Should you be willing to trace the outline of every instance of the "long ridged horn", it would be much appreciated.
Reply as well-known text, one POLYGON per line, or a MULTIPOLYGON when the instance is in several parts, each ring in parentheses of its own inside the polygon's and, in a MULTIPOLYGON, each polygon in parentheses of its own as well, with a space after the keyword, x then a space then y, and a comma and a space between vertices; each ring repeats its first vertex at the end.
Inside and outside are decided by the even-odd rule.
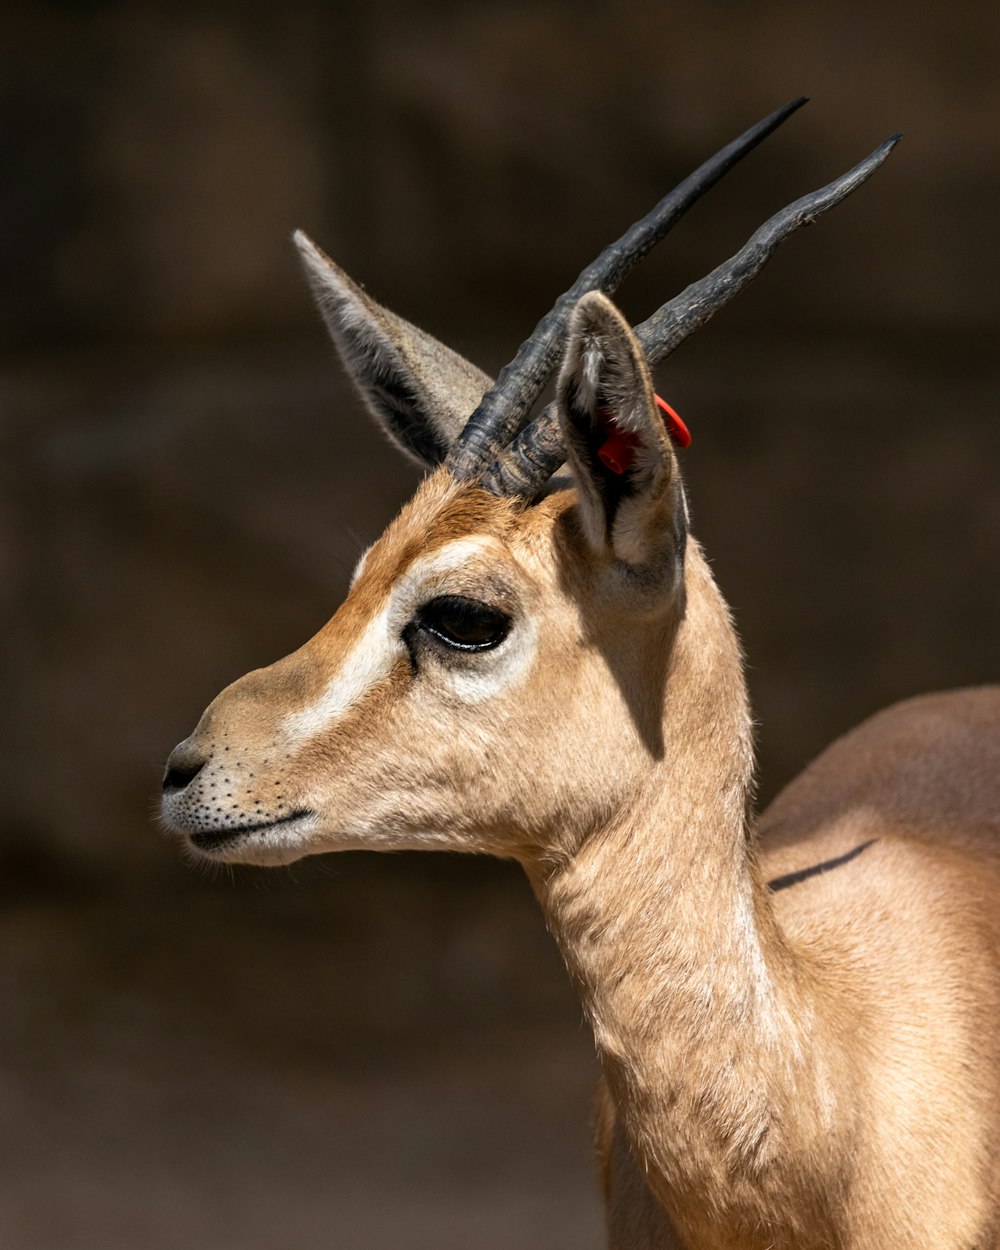
MULTIPOLYGON (((669 355, 691 334, 711 318, 754 278, 783 241, 801 226, 809 224, 847 197, 881 166, 902 135, 891 136, 863 161, 823 188, 799 199, 770 218, 734 256, 688 287, 634 329, 651 367, 669 355)), ((551 402, 480 477, 482 486, 494 493, 532 498, 564 461, 565 455, 555 407, 551 402)))
POLYGON ((594 289, 612 295, 634 266, 658 243, 683 214, 741 159, 807 101, 803 96, 774 111, 702 164, 584 270, 538 325, 478 404, 445 461, 454 476, 464 480, 478 475, 526 425, 532 408, 559 361, 570 313, 581 296, 594 289))

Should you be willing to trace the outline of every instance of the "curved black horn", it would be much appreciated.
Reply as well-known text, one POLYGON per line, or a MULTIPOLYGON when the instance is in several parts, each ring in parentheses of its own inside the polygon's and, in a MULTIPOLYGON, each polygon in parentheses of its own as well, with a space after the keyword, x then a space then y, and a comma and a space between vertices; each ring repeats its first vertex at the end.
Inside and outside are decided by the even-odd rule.
POLYGON ((461 479, 474 477, 495 458, 525 426, 534 403, 557 365, 570 313, 577 300, 593 289, 612 295, 633 267, 661 240, 682 215, 741 159, 807 101, 803 96, 776 110, 711 157, 669 193, 653 209, 584 269, 571 287, 558 300, 498 376, 469 419, 446 462, 453 475, 461 479))
MULTIPOLYGON (((902 135, 891 136, 863 161, 824 188, 803 197, 770 218, 733 257, 674 297, 634 330, 651 367, 663 359, 724 306, 753 279, 782 242, 798 228, 811 223, 865 182, 883 163, 902 135)), ((523 429, 509 449, 496 460, 483 475, 480 484, 494 493, 530 498, 535 495, 566 458, 554 404, 549 404, 530 425, 523 429)))

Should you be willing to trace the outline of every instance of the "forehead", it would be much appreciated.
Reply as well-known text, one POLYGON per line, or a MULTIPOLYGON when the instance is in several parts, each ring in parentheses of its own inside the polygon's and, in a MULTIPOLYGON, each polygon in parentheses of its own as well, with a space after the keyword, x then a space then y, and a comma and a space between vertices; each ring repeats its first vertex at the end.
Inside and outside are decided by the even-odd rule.
POLYGON ((525 509, 519 502, 456 483, 445 470, 440 470, 427 480, 373 546, 367 555, 361 580, 368 594, 385 592, 417 562, 423 565, 436 553, 453 554, 456 563, 461 563, 464 553, 471 558, 476 551, 529 549, 543 539, 551 520, 550 509, 542 505, 525 509))

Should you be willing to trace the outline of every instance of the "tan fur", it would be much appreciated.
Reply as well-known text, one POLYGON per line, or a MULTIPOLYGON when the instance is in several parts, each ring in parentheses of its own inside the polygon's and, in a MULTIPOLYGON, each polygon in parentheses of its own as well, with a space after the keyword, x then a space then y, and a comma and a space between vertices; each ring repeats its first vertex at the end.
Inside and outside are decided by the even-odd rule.
MULTIPOLYGON (((189 837, 209 780, 241 773, 247 784, 229 795, 237 821, 276 818, 260 797, 278 789, 287 811, 307 813, 283 841, 237 836, 206 852, 214 859, 274 862, 341 847, 441 847, 509 856, 522 862, 590 1020, 605 1075, 596 1122, 611 1245, 618 1250, 848 1250, 994 1250, 1000 1242, 1000 689, 931 696, 882 713, 833 746, 776 800, 754 831, 746 820, 752 768, 751 726, 738 643, 725 606, 687 522, 673 453, 654 416, 646 369, 626 326, 601 297, 589 297, 575 322, 560 390, 574 467, 587 492, 559 491, 527 508, 454 482, 439 469, 372 549, 344 605, 321 632, 291 657, 238 681, 217 698, 175 759, 203 770, 165 803, 166 819, 189 837), (482 657, 429 650, 412 662, 401 652, 333 723, 300 742, 287 727, 341 672, 387 604, 421 603, 438 594, 462 594, 501 605, 513 621, 510 639, 482 657), (625 518, 587 460, 590 425, 610 377, 631 401, 645 457, 625 518), (483 540, 461 564, 438 568, 430 558, 469 536, 483 540)), ((398 648, 398 622, 384 645, 398 648)))

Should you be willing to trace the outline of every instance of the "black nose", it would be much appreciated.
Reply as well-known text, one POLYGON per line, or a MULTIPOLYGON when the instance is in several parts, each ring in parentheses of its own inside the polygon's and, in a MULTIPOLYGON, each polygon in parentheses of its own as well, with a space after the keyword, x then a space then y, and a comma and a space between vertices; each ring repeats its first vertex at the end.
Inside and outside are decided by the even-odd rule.
POLYGON ((175 792, 185 788, 200 772, 206 763, 206 759, 182 743, 171 754, 168 760, 162 786, 163 793, 175 792))

